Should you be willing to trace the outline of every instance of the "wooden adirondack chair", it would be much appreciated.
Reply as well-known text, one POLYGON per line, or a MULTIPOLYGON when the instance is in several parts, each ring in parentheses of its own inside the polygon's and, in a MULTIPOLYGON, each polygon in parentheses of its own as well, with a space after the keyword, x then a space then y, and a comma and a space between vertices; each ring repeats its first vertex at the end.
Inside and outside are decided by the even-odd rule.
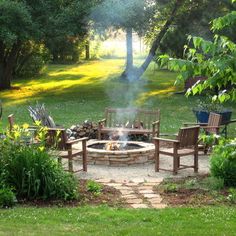
MULTIPOLYGON (((60 162, 62 158, 64 159, 68 159, 68 171, 74 173, 82 170, 86 172, 87 170, 87 155, 86 142, 88 138, 84 138, 73 140, 68 140, 67 133, 66 135, 66 130, 62 128, 47 128, 46 143, 47 147, 53 147, 57 148, 60 162), (82 156, 82 161, 83 169, 74 171, 73 166, 73 161, 77 156, 82 156), (78 144, 80 142, 82 143, 80 147, 73 147, 74 144, 78 144)), ((11 132, 13 130, 14 122, 14 115, 12 114, 8 116, 9 128, 11 132)), ((36 131, 36 127, 30 127, 31 131, 36 131)))
POLYGON ((155 146, 155 171, 159 173, 159 170, 171 171, 171 170, 160 168, 160 154, 168 155, 169 156, 173 157, 173 174, 177 174, 179 170, 187 168, 194 168, 194 172, 198 172, 198 138, 200 126, 195 126, 193 127, 185 127, 180 129, 178 134, 176 140, 169 139, 165 139, 157 137, 153 138, 153 139, 155 146), (194 164, 192 165, 181 165, 180 162, 180 157, 184 156, 188 156, 186 155, 193 155, 194 157, 194 164), (160 144, 160 142, 167 142, 171 144, 172 144, 172 148, 168 149, 161 149, 160 144))
POLYGON ((211 112, 209 116, 208 123, 184 123, 184 127, 185 126, 199 125, 207 134, 219 134, 220 132, 220 128, 222 128, 224 127, 220 125, 221 123, 222 116, 220 114, 214 113, 211 112))
POLYGON ((88 139, 87 137, 73 140, 68 140, 66 132, 66 130, 62 128, 48 128, 47 132, 48 132, 47 138, 46 142, 49 147, 54 146, 55 148, 55 144, 58 140, 58 145, 57 143, 56 148, 58 151, 59 159, 57 160, 61 161, 61 158, 69 160, 68 161, 68 171, 74 173, 82 170, 86 172, 87 172, 87 153, 86 142, 88 139), (82 156, 82 162, 83 168, 78 170, 74 170, 73 167, 73 160, 79 156, 82 156), (74 144, 76 144, 80 143, 81 141, 81 146, 79 147, 74 147, 74 144))
MULTIPOLYGON (((217 134, 217 135, 221 133, 220 128, 225 129, 224 126, 221 125, 222 116, 220 114, 214 113, 211 112, 209 116, 208 123, 185 123, 184 126, 195 125, 199 125, 201 129, 205 132, 205 134, 209 135, 210 134, 217 134)), ((208 154, 207 153, 209 149, 210 145, 206 144, 200 144, 199 147, 199 149, 202 149, 204 153, 204 154, 208 154)))

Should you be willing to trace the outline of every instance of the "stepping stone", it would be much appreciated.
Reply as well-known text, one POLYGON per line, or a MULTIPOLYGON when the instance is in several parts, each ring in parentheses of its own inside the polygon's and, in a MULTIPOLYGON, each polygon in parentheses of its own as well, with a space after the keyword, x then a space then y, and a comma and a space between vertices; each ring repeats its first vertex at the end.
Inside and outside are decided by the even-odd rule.
POLYGON ((150 194, 146 193, 145 195, 144 193, 144 197, 149 199, 150 198, 156 198, 160 196, 159 194, 155 194, 155 193, 150 194))
POLYGON ((162 200, 162 198, 160 197, 156 197, 158 198, 151 198, 148 200, 152 205, 155 204, 160 204, 162 200))
POLYGON ((152 204, 152 207, 156 209, 163 209, 167 207, 167 205, 165 204, 152 204))
POLYGON ((162 182, 153 182, 149 183, 151 182, 149 182, 143 183, 143 186, 157 186, 162 182))
POLYGON ((151 179, 147 179, 149 180, 145 182, 147 183, 161 183, 163 180, 163 178, 155 178, 151 179))
POLYGON ((139 204, 143 203, 143 200, 138 198, 133 198, 135 199, 127 199, 126 202, 130 204, 139 204))
POLYGON ((110 183, 111 181, 111 179, 99 179, 94 181, 97 181, 95 182, 104 183, 110 183))
POLYGON ((138 186, 138 184, 136 183, 125 183, 125 186, 134 187, 134 186, 138 186))
POLYGON ((146 190, 139 190, 139 193, 144 194, 153 194, 155 193, 151 190, 153 189, 150 189, 146 190))
POLYGON ((122 184, 120 183, 107 183, 104 185, 110 186, 116 188, 118 186, 122 186, 122 184))
POLYGON ((136 209, 139 208, 150 208, 145 204, 131 204, 131 207, 136 209))
POLYGON ((137 197, 137 196, 133 194, 130 194, 126 195, 122 195, 121 197, 125 199, 136 199, 137 197))
POLYGON ((153 188, 153 186, 139 186, 137 187, 139 191, 146 190, 152 190, 153 188))
POLYGON ((121 190, 132 190, 132 188, 127 186, 117 185, 119 186, 114 186, 116 189, 121 190))
POLYGON ((130 190, 119 190, 123 196, 124 195, 134 194, 134 192, 131 188, 130 190))

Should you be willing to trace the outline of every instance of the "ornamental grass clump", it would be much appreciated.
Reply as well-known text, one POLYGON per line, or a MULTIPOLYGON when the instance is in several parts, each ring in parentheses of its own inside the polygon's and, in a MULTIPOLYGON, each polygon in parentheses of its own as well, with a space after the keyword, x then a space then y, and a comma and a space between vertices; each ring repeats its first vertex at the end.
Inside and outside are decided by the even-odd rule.
POLYGON ((8 137, 4 139, 0 140, 0 189, 7 187, 13 190, 16 196, 17 200, 36 200, 40 199, 47 200, 70 200, 78 198, 78 184, 74 176, 63 169, 62 165, 57 162, 57 157, 48 150, 42 147, 42 143, 34 145, 33 144, 29 145, 25 142, 22 142, 19 138, 20 134, 14 139, 8 137))

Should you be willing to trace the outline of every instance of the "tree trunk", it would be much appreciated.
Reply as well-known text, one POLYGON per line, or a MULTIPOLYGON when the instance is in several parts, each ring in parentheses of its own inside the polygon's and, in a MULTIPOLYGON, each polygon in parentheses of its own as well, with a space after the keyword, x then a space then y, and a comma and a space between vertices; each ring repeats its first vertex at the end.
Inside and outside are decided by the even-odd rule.
POLYGON ((11 83, 13 75, 14 67, 16 62, 17 54, 19 53, 21 44, 19 40, 18 42, 13 45, 11 50, 7 51, 4 48, 4 46, 2 42, 0 44, 1 48, 0 46, 0 90, 9 89, 11 88, 11 83))
POLYGON ((85 59, 88 60, 90 59, 90 45, 88 40, 85 45, 85 59))
POLYGON ((0 90, 9 89, 11 88, 11 84, 12 76, 13 68, 12 70, 7 66, 2 63, 0 63, 0 90))
POLYGON ((133 52, 132 37, 132 28, 128 28, 126 31, 126 46, 127 54, 126 69, 127 72, 131 71, 133 68, 133 52))
POLYGON ((146 59, 142 65, 136 70, 136 77, 139 78, 141 77, 148 67, 153 58, 154 57, 159 46, 161 41, 171 25, 175 18, 179 8, 182 6, 183 0, 176 0, 176 1, 173 8, 169 18, 166 22, 157 36, 154 41, 151 47, 148 55, 146 59))
POLYGON ((133 76, 132 77, 134 67, 133 66, 133 45, 132 32, 132 28, 127 28, 126 31, 126 66, 125 70, 122 74, 121 78, 131 80, 133 76))

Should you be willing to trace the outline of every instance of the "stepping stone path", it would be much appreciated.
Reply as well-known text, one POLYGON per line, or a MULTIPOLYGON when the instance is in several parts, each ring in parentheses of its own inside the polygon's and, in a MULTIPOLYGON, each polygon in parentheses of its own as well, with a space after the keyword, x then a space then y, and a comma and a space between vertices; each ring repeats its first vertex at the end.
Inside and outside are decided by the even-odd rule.
POLYGON ((157 193, 153 191, 154 186, 158 186, 163 180, 162 178, 156 178, 158 179, 146 180, 139 180, 135 179, 130 181, 124 180, 115 181, 110 179, 101 179, 95 180, 98 182, 104 185, 110 186, 120 191, 121 195, 121 196, 128 205, 132 208, 154 208, 161 209, 166 207, 167 205, 163 203, 162 204, 162 199, 160 195, 157 193))

